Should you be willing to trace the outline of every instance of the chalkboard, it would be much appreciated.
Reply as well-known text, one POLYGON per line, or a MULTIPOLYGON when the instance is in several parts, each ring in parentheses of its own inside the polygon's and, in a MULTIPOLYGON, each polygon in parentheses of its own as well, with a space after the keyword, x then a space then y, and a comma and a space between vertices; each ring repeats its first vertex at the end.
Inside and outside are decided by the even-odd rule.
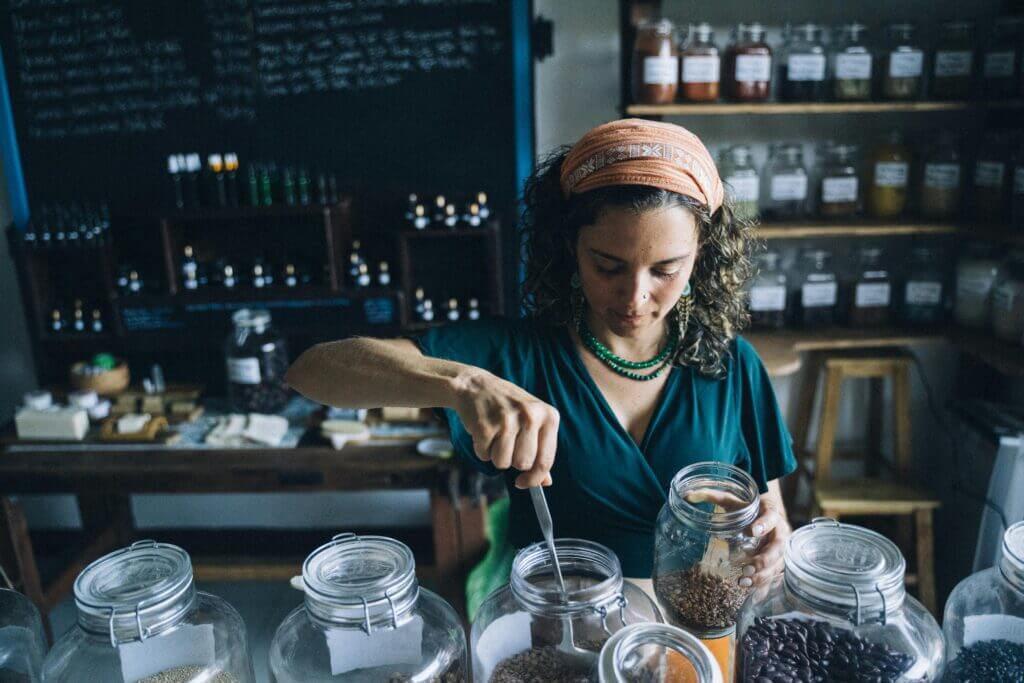
POLYGON ((524 69, 523 46, 529 46, 529 0, 0 0, 0 44, 23 177, 31 208, 50 200, 108 201, 115 213, 153 211, 171 200, 165 160, 169 154, 235 152, 241 160, 301 164, 336 171, 343 190, 399 200, 408 192, 488 192, 497 211, 514 217, 516 191, 532 156, 532 126, 521 121, 524 112, 531 117, 529 68, 524 69))

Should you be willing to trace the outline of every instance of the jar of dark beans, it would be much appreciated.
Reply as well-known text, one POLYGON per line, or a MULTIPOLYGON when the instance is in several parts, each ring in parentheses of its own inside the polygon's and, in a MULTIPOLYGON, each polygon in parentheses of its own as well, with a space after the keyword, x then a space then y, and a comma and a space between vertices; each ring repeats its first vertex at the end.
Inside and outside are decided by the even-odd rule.
POLYGON ((911 250, 901 301, 901 318, 904 323, 910 325, 936 325, 942 323, 946 316, 946 285, 948 277, 943 266, 944 259, 938 248, 921 246, 911 250))
POLYGON ((962 581, 955 587, 946 603, 943 625, 948 665, 946 675, 950 681, 1024 681, 1024 643, 1021 639, 1021 630, 1024 626, 1024 522, 1017 522, 1005 531, 998 565, 973 574, 962 581))
POLYGON ((749 305, 752 328, 763 329, 778 329, 784 327, 786 320, 787 286, 787 276, 780 266, 780 256, 779 252, 769 251, 756 256, 757 272, 751 282, 749 293, 749 305))
POLYGON ((835 324, 838 298, 838 287, 836 274, 831 267, 831 252, 821 249, 810 249, 802 253, 803 279, 799 288, 795 291, 796 301, 794 308, 798 313, 798 321, 804 328, 816 328, 827 327, 835 324))
POLYGON ((905 560, 894 543, 878 533, 853 525, 819 518, 793 532, 784 551, 785 571, 772 585, 753 594, 741 612, 737 626, 737 682, 756 683, 763 681, 879 681, 886 683, 938 680, 944 664, 943 634, 926 607, 905 592, 905 560))
POLYGON ((765 39, 765 28, 760 24, 752 24, 739 24, 734 30, 733 41, 726 51, 723 77, 725 82, 726 96, 735 101, 746 102, 766 101, 771 95, 772 50, 765 39))
POLYGON ((897 100, 910 100, 920 97, 924 65, 924 52, 915 41, 915 27, 911 24, 893 24, 886 29, 887 43, 882 56, 882 94, 886 99, 897 100))
POLYGON ((939 43, 934 54, 931 84, 932 95, 938 99, 964 99, 970 96, 973 84, 974 60, 974 25, 970 22, 957 21, 943 24, 939 43))
POLYGON ((985 96, 992 98, 1011 98, 1017 96, 1021 89, 1019 74, 1022 56, 1022 33, 1024 33, 1024 17, 1002 17, 995 22, 993 38, 982 54, 982 90, 985 96))
POLYGON ((866 28, 863 24, 853 23, 841 26, 836 33, 834 41, 835 46, 831 56, 831 69, 833 77, 833 98, 838 101, 861 101, 870 100, 872 95, 873 53, 866 40, 867 34, 866 28))
POLYGON ((787 38, 779 66, 779 75, 781 99, 788 101, 820 102, 825 100, 827 95, 826 69, 827 61, 822 38, 822 26, 811 23, 787 27, 787 38))
POLYGON ((580 658, 560 650, 564 629, 571 629, 573 646, 598 654, 609 637, 630 624, 648 622, 662 622, 660 611, 652 599, 636 585, 623 579, 621 566, 615 553, 605 546, 581 539, 555 539, 555 547, 564 580, 565 593, 558 588, 548 547, 542 542, 520 549, 513 561, 509 584, 492 592, 480 606, 471 628, 470 649, 473 661, 473 680, 486 683, 519 683, 523 681, 564 681, 572 683, 597 683, 596 664, 580 667, 580 658))
POLYGON ((289 364, 285 340, 271 327, 271 315, 267 310, 241 309, 231 317, 235 328, 225 343, 228 395, 233 408, 239 411, 266 413, 274 413, 283 409, 288 399, 288 388, 284 381, 284 376, 289 364))

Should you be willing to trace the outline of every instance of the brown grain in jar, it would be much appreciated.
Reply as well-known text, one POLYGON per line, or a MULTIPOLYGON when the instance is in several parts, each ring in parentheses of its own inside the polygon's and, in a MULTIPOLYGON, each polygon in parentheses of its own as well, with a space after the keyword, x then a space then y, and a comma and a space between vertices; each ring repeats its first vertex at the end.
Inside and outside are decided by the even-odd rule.
POLYGON ((641 104, 669 104, 675 101, 678 89, 679 69, 678 55, 673 24, 666 19, 642 25, 638 28, 632 58, 632 84, 633 102, 641 104))
POLYGON ((720 58, 719 51, 713 40, 713 34, 710 24, 702 23, 691 27, 686 47, 680 52, 682 100, 694 102, 712 102, 718 100, 720 88, 720 58))
POLYGON ((767 100, 771 94, 772 50, 765 40, 765 29, 761 24, 753 24, 739 24, 734 31, 734 42, 727 48, 725 64, 725 83, 727 95, 732 100, 750 102, 767 100))

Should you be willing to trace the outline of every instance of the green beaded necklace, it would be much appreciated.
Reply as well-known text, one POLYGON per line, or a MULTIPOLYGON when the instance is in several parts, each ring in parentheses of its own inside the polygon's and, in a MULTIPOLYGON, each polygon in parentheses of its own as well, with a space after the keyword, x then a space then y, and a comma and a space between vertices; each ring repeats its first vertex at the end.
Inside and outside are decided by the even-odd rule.
POLYGON ((620 357, 599 341, 589 329, 585 322, 581 318, 578 331, 585 345, 599 360, 616 373, 633 380, 642 381, 652 380, 660 376, 670 365, 670 359, 676 348, 677 340, 672 335, 663 350, 649 361, 633 361, 620 357), (642 374, 634 371, 657 367, 656 371, 646 374, 642 374))

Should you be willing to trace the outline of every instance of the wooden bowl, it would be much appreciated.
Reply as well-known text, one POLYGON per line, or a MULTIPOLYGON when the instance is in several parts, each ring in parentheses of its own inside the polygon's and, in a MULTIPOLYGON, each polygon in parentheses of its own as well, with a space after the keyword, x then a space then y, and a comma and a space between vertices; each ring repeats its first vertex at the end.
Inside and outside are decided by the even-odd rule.
POLYGON ((114 396, 127 389, 130 384, 130 376, 128 365, 122 360, 112 369, 99 374, 89 375, 84 374, 80 371, 86 366, 85 362, 74 363, 70 371, 70 383, 76 390, 94 390, 99 395, 105 397, 114 396))

